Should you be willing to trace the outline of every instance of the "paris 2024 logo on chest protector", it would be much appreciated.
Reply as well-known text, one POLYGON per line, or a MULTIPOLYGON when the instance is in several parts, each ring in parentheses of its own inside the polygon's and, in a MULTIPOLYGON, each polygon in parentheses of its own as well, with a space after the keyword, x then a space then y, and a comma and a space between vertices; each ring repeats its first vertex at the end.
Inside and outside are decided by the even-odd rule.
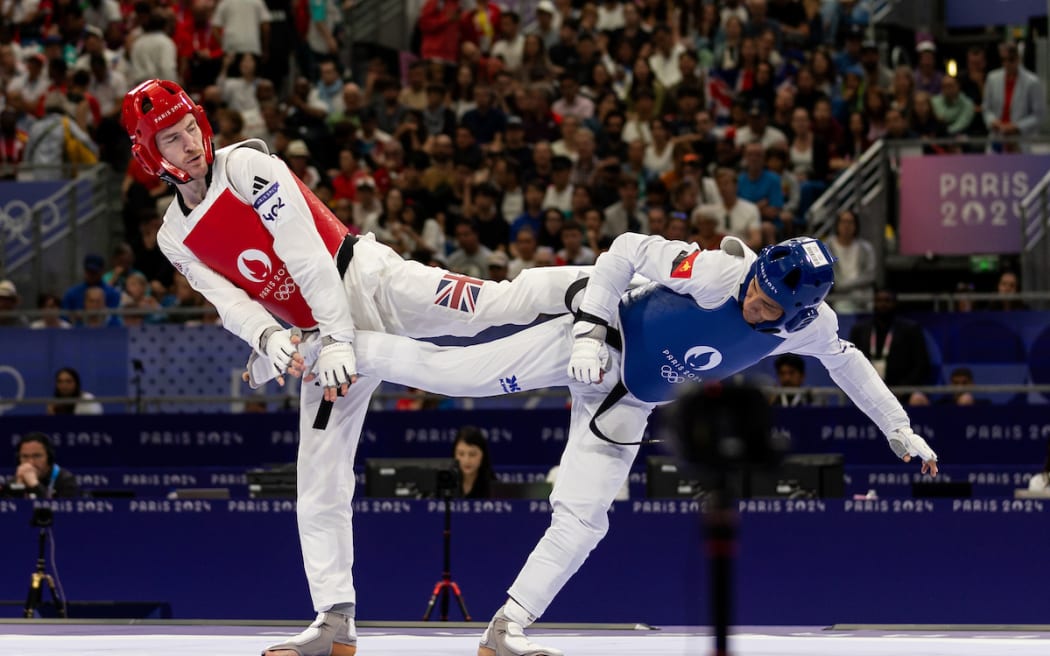
POLYGON ((247 249, 240 253, 237 259, 237 267, 240 274, 246 279, 255 283, 261 283, 268 279, 272 270, 272 263, 268 255, 261 250, 253 249, 247 249))
POLYGON ((716 368, 722 363, 723 357, 721 352, 711 346, 694 346, 687 351, 683 357, 679 359, 665 349, 664 354, 669 364, 661 366, 661 376, 672 383, 683 383, 689 380, 698 382, 702 380, 700 373, 716 368))
POLYGON ((700 372, 706 371, 717 367, 722 361, 722 354, 715 348, 708 346, 696 346, 687 351, 683 359, 686 366, 693 371, 700 372))

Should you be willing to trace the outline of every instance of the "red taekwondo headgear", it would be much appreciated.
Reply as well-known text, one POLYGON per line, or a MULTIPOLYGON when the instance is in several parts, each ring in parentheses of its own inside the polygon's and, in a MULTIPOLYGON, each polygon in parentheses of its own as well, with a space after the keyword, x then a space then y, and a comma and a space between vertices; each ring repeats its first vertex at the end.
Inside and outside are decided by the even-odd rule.
POLYGON ((186 183, 192 178, 186 171, 177 167, 161 156, 155 137, 157 132, 175 125, 188 114, 192 114, 196 120, 202 135, 205 160, 210 165, 214 159, 212 140, 213 131, 202 107, 194 102, 178 84, 170 81, 153 79, 141 83, 125 95, 122 110, 122 124, 132 140, 132 153, 136 159, 147 171, 171 183, 186 183))

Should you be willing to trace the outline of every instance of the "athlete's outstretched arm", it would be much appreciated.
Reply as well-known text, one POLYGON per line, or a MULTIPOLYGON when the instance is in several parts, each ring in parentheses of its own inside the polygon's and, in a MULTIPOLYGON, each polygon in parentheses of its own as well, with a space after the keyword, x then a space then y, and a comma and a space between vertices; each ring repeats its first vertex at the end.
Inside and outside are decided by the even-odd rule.
POLYGON ((922 469, 924 473, 928 470, 935 476, 937 472, 937 455, 922 437, 912 431, 907 413, 868 360, 853 344, 837 336, 838 322, 834 311, 825 303, 820 306, 818 317, 806 330, 806 338, 790 347, 793 353, 817 357, 826 368, 832 379, 849 397, 883 432, 895 454, 907 462, 913 457, 919 457, 923 463, 922 469))

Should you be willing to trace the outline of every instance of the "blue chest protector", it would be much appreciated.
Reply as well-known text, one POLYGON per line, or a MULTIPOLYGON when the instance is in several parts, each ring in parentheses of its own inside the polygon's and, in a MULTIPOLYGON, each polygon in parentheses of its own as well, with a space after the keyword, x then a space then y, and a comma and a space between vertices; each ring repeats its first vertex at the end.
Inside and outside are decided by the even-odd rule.
POLYGON ((750 366, 768 355, 783 342, 783 338, 756 330, 744 320, 740 301, 732 298, 716 309, 700 308, 691 297, 673 292, 662 286, 651 285, 630 294, 618 306, 624 346, 622 370, 622 380, 627 390, 637 398, 648 403, 662 403, 674 400, 682 383, 721 380, 750 366))

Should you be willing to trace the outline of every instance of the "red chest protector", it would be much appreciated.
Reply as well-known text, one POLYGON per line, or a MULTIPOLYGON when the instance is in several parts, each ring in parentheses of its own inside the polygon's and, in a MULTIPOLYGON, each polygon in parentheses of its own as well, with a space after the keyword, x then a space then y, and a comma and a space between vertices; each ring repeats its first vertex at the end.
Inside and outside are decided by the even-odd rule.
MULTIPOLYGON (((251 205, 238 199, 229 189, 225 189, 214 201, 184 240, 184 244, 208 267, 220 274, 261 304, 271 313, 293 326, 308 329, 316 327, 317 323, 307 302, 283 261, 275 254, 273 237, 251 205)), ((329 253, 334 257, 348 230, 320 200, 293 174, 296 182, 309 207, 315 225, 329 253)), ((275 195, 286 193, 277 186, 275 195)))

